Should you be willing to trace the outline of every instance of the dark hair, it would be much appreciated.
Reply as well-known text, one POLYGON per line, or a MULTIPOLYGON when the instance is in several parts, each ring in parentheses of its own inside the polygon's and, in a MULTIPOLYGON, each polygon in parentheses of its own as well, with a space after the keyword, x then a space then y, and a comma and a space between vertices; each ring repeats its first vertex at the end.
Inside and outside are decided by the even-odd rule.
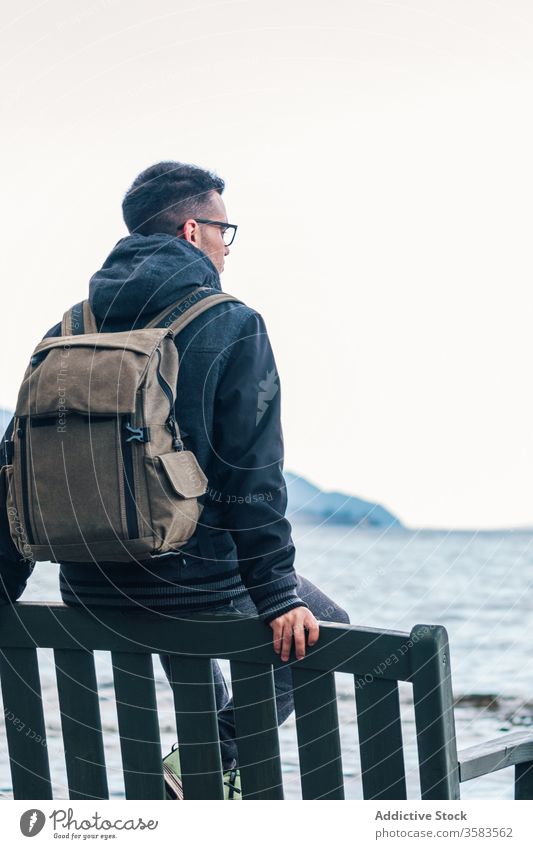
POLYGON ((170 161, 158 163, 149 167, 138 175, 124 197, 122 204, 123 218, 130 233, 138 233, 144 235, 159 233, 175 234, 178 227, 188 218, 205 211, 209 206, 209 195, 212 190, 222 194, 226 183, 214 173, 192 165, 170 161))

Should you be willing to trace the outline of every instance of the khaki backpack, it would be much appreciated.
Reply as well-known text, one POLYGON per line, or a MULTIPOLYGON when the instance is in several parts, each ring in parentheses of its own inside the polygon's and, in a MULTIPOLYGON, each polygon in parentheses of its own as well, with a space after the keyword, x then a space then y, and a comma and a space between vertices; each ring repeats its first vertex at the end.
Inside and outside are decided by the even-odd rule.
POLYGON ((228 294, 201 287, 161 313, 142 329, 99 333, 87 300, 67 311, 62 319, 62 337, 46 337, 35 348, 21 385, 16 406, 12 441, 8 448, 9 464, 2 468, 2 484, 5 491, 11 538, 19 552, 28 560, 60 562, 129 562, 162 556, 180 548, 193 536, 203 507, 196 499, 207 490, 207 480, 193 452, 184 449, 175 412, 179 358, 174 337, 196 317, 217 303, 237 299, 228 294))

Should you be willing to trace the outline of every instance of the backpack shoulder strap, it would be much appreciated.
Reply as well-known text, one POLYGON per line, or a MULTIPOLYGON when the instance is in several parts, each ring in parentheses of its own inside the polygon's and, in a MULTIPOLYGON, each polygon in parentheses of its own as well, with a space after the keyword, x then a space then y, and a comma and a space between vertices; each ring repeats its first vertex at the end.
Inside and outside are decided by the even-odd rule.
POLYGON ((214 291, 211 287, 202 286, 192 290, 180 300, 174 302, 171 306, 167 306, 144 326, 147 328, 154 328, 160 326, 165 326, 165 320, 171 322, 174 318, 179 316, 190 306, 210 293, 214 291))
POLYGON ((79 335, 99 332, 88 299, 75 305, 64 313, 61 324, 61 336, 79 335))
POLYGON ((199 315, 216 304, 228 301, 234 301, 242 303, 239 299, 227 293, 207 287, 199 287, 177 302, 169 309, 168 307, 148 323, 145 327, 168 327, 176 335, 199 315))

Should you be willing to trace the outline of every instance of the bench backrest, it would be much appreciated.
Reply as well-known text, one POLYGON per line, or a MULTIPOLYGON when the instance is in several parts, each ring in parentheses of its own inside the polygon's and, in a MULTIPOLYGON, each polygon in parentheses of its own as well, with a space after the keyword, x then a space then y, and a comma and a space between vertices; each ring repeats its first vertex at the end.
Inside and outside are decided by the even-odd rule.
MULTIPOLYGON (((14 799, 51 799, 52 793, 37 648, 53 648, 70 799, 107 799, 108 787, 94 651, 111 652, 126 799, 165 799, 160 734, 152 653, 171 655, 171 680, 185 799, 223 799, 223 788, 211 657, 230 660, 243 798, 283 799, 283 787, 272 670, 282 664, 271 645, 271 630, 255 619, 228 614, 163 617, 146 614, 135 616, 101 610, 94 614, 58 604, 19 603, 0 609, 0 674, 5 715, 17 717, 33 734, 20 734, 14 722, 5 721, 14 799)), ((354 679, 364 799, 406 799, 406 785, 398 681, 411 682, 413 690, 422 799, 459 799, 459 783, 447 634, 443 627, 418 625, 409 633, 321 623, 320 640, 304 659, 292 664, 301 784, 303 799, 341 799, 345 797, 334 672, 346 673, 354 679)))

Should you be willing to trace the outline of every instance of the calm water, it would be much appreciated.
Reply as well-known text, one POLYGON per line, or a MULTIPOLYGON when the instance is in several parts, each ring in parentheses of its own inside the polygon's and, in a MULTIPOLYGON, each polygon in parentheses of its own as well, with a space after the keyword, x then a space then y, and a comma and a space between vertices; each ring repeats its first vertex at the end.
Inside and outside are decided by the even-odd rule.
MULTIPOLYGON (((450 635, 452 670, 456 697, 472 694, 497 696, 497 708, 490 710, 465 701, 456 708, 456 721, 459 748, 502 734, 505 730, 515 731, 533 723, 533 666, 528 636, 533 625, 533 533, 385 532, 293 524, 293 537, 297 545, 297 569, 347 609, 353 624, 409 631, 416 624, 443 624, 450 635)), ((117 723, 109 658, 103 653, 96 653, 111 794, 118 797, 123 794, 119 750, 115 740, 117 723)), ((353 685, 348 675, 337 675, 347 796, 360 799, 360 787, 353 685)), ((41 650, 43 689, 55 794, 59 798, 67 798, 56 690, 50 652, 41 650)), ((286 797, 299 797, 295 724, 291 719, 280 729, 286 797)), ((512 798, 512 769, 463 785, 462 798, 512 798)), ((410 798, 417 796, 416 747, 409 686, 401 686, 401 695, 410 798)), ((38 564, 22 600, 59 600, 56 565, 38 564)), ((165 754, 175 740, 171 694, 157 658, 155 664, 163 746, 165 754)), ((3 733, 0 748, 0 792, 9 796, 11 788, 3 733)))

